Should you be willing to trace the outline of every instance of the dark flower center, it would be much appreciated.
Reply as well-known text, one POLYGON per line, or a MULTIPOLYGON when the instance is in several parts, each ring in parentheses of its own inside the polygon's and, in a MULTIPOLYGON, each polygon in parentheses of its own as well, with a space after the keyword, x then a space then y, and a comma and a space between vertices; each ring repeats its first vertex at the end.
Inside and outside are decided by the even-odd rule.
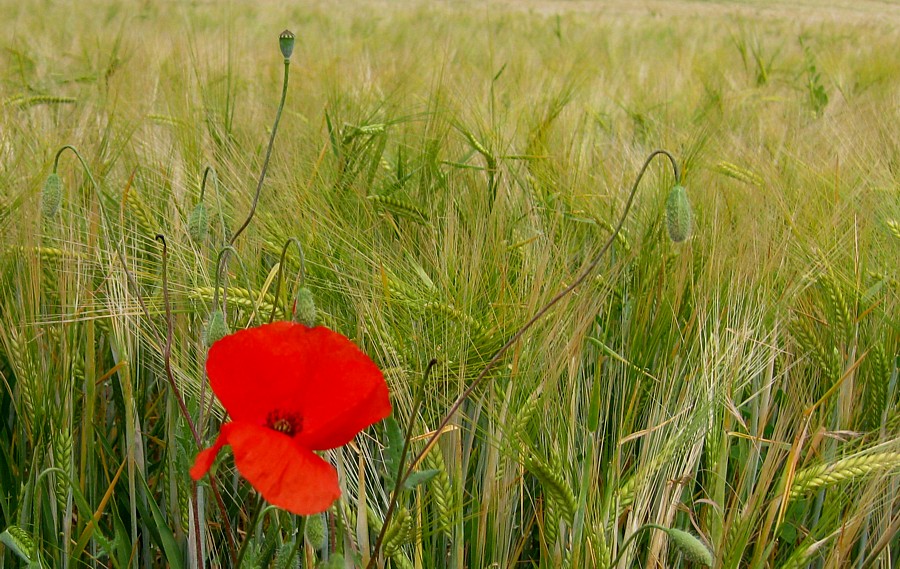
POLYGON ((303 420, 301 414, 284 412, 276 409, 267 413, 266 424, 267 427, 281 433, 291 436, 298 434, 302 431, 303 420))

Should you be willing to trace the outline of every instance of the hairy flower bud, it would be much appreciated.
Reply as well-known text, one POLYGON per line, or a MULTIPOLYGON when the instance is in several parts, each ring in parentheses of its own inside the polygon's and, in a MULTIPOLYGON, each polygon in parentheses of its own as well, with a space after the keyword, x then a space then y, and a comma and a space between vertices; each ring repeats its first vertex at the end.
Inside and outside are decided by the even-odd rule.
POLYGON ((304 287, 300 287, 297 293, 294 306, 293 321, 304 325, 308 327, 315 327, 317 319, 317 310, 313 296, 310 290, 304 287))
POLYGON ((206 239, 208 231, 208 214, 206 208, 201 201, 191 212, 188 219, 188 232, 192 240, 198 244, 202 244, 206 239))
POLYGON ((48 177, 45 182, 42 190, 41 203, 41 213, 43 217, 48 218, 55 216, 59 210, 62 200, 62 185, 61 180, 57 173, 53 172, 48 177))
POLYGON ((683 554, 687 560, 709 566, 713 565, 714 560, 711 552, 699 539, 689 532, 674 528, 668 528, 666 532, 671 541, 683 554))
POLYGON ((224 337, 230 334, 229 328, 225 320, 224 313, 219 309, 215 309, 210 315, 205 327, 203 337, 204 344, 208 347, 224 337))
POLYGON ((666 205, 666 219, 670 238, 675 242, 680 242, 684 241, 690 237, 692 221, 691 207, 684 187, 680 185, 675 185, 671 190, 667 198, 666 205))
POLYGON ((344 560, 342 555, 338 553, 332 553, 326 562, 322 565, 323 569, 340 569, 344 567, 344 560))
POLYGON ((323 549, 326 544, 326 531, 325 518, 324 514, 316 514, 305 518, 305 534, 306 538, 313 547, 318 550, 323 549))

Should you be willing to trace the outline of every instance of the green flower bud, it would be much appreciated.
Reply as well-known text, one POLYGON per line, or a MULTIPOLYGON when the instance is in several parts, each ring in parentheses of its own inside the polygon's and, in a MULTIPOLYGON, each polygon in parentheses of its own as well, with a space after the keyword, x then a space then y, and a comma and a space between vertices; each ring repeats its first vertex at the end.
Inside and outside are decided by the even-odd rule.
POLYGON ((55 216, 60 208, 62 200, 62 185, 61 180, 57 173, 54 172, 49 175, 44 184, 41 199, 41 213, 43 217, 48 218, 55 216))
POLYGON ((279 35, 279 43, 282 54, 286 60, 290 58, 294 49, 295 35, 290 31, 286 29, 279 35))
POLYGON ((316 550, 320 550, 324 548, 326 544, 326 532, 325 517, 323 513, 305 517, 305 528, 304 530, 306 538, 309 542, 316 550))
POLYGON ((666 217, 669 236, 676 243, 684 241, 690 237, 692 221, 691 220, 692 216, 690 204, 684 187, 680 185, 675 185, 671 190, 667 198, 666 205, 666 217))
POLYGON ((342 555, 338 553, 333 553, 329 558, 322 566, 323 569, 342 569, 344 566, 344 560, 342 555))
POLYGON ((666 531, 671 541, 683 554, 687 560, 709 566, 712 566, 714 561, 712 553, 699 539, 689 532, 674 528, 668 528, 666 531))
POLYGON ((208 231, 208 214, 206 208, 201 201, 191 212, 188 219, 188 232, 193 241, 198 244, 202 244, 206 239, 208 231))
POLYGON ((215 343, 215 342, 231 333, 221 309, 215 309, 210 315, 205 327, 203 337, 204 344, 208 347, 215 343))
POLYGON ((270 566, 276 569, 291 569, 300 567, 300 558, 302 555, 297 556, 294 550, 296 546, 294 540, 290 540, 283 543, 278 550, 272 563, 270 566), (290 565, 288 560, 292 560, 290 565))
POLYGON ((313 296, 310 290, 304 287, 300 287, 297 293, 294 305, 293 321, 304 325, 308 327, 315 327, 317 319, 317 311, 313 296))

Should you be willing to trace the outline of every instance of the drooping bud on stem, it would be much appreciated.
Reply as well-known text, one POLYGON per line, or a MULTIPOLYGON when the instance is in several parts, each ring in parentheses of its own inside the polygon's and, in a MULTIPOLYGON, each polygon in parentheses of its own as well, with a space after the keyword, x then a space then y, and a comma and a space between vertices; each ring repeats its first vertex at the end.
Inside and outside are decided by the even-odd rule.
POLYGON ((686 559, 692 562, 709 566, 713 565, 714 560, 711 552, 697 537, 690 533, 676 528, 668 528, 666 532, 671 541, 683 554, 686 559))
POLYGON ((287 95, 290 64, 290 59, 293 49, 295 36, 290 30, 286 30, 279 35, 279 45, 284 58, 284 71, 281 97, 272 128, 262 167, 248 216, 229 239, 228 244, 233 246, 236 240, 247 227, 253 218, 258 204, 261 191, 268 167, 276 134, 287 95))
POLYGON ((314 549, 319 550, 323 549, 326 544, 326 527, 324 514, 317 514, 306 517, 304 530, 305 536, 314 549))
POLYGON ((705 544, 698 538, 689 532, 652 523, 648 523, 640 527, 627 537, 619 547, 619 552, 609 565, 611 568, 616 566, 632 541, 642 532, 652 529, 663 531, 676 548, 681 551, 685 558, 692 562, 708 566, 712 566, 714 562, 713 554, 705 544))
POLYGON ((59 175, 54 171, 49 175, 44 184, 41 197, 41 213, 43 217, 50 218, 56 215, 60 208, 62 200, 62 184, 59 175))
POLYGON ((691 207, 684 186, 676 184, 670 191, 666 201, 666 218, 669 236, 674 242, 679 243, 684 241, 690 237, 692 222, 692 216, 691 207))
POLYGON ((220 309, 216 307, 210 315, 203 332, 203 339, 205 346, 209 347, 217 341, 230 334, 230 330, 225 320, 224 312, 220 309))
POLYGON ((189 215, 188 222, 188 232, 192 240, 199 245, 206 241, 208 230, 208 215, 206 207, 201 200, 196 206, 189 215))
POLYGON ((292 320, 314 328, 317 317, 317 313, 312 293, 304 286, 305 280, 305 259, 302 245, 296 237, 289 237, 282 248, 275 284, 275 299, 270 316, 269 322, 273 322, 280 296, 283 271, 286 258, 287 250, 291 243, 295 244, 298 250, 300 267, 298 288, 293 307, 292 320))
POLYGON ((297 293, 294 305, 294 310, 292 318, 294 322, 300 323, 308 327, 315 327, 317 319, 317 310, 312 293, 307 287, 299 287, 297 293))

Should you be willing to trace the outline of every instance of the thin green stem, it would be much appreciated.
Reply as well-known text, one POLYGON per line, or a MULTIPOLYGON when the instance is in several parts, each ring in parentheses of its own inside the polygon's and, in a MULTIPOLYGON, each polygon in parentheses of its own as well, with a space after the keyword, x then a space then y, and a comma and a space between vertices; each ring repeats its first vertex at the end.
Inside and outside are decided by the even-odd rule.
MULTIPOLYGON (((298 239, 294 237, 290 237, 285 243, 282 250, 276 280, 276 287, 274 292, 273 307, 268 322, 273 322, 274 318, 280 298, 280 292, 282 280, 282 276, 284 264, 288 247, 292 243, 296 244, 299 252, 300 261, 299 286, 303 286, 305 279, 305 260, 302 245, 298 239)), ((286 308, 284 313, 287 314, 286 308)))
MULTIPOLYGON (((221 198, 221 194, 217 172, 211 166, 207 166, 204 172, 204 186, 207 177, 207 173, 211 172, 213 176, 213 182, 215 190, 215 195, 216 203, 220 224, 220 228, 222 232, 222 244, 226 246, 228 237, 227 234, 227 229, 221 198)), ((203 188, 201 188, 201 199, 203 194, 203 188)))
MULTIPOLYGON (((76 156, 89 180, 97 198, 100 211, 104 223, 107 229, 111 232, 113 227, 103 202, 103 197, 100 188, 92 174, 91 170, 87 163, 78 150, 73 145, 64 145, 57 152, 54 159, 53 172, 57 174, 59 161, 63 152, 68 149, 76 156)), ((139 285, 133 275, 128 269, 125 256, 122 249, 121 240, 115 240, 114 248, 117 256, 125 272, 127 281, 133 289, 134 295, 147 319, 151 319, 151 315, 141 294, 139 285)))
POLYGON ((165 372, 178 406, 190 429, 193 437, 198 447, 201 445, 201 440, 178 388, 171 369, 171 348, 173 340, 173 329, 174 323, 171 313, 171 309, 169 297, 167 273, 167 246, 165 238, 163 234, 157 234, 155 238, 162 244, 162 284, 166 318, 167 329, 166 334, 166 339, 163 352, 165 372))
MULTIPOLYGON (((165 372, 172 391, 182 415, 187 423, 197 446, 201 447, 201 439, 175 381, 171 366, 171 351, 173 339, 173 330, 174 324, 171 311, 168 286, 167 265, 168 258, 166 238, 161 234, 157 234, 155 239, 162 244, 162 284, 166 318, 166 340, 163 353, 165 372)), ((192 482, 192 515, 194 520, 197 537, 197 567, 203 567, 202 552, 200 545, 199 505, 197 498, 197 487, 196 482, 192 482)))
POLYGON ((668 533, 669 528, 655 524, 649 523, 640 527, 631 534, 619 548, 619 552, 615 558, 611 561, 610 567, 615 568, 626 551, 628 546, 635 538, 638 534, 645 530, 652 529, 658 529, 668 533))
POLYGON ((230 240, 228 245, 233 245, 238 237, 246 228, 254 216, 258 203, 262 187, 266 174, 272 151, 277 130, 285 103, 288 86, 290 59, 284 58, 284 65, 283 84, 281 98, 277 111, 270 137, 264 161, 249 214, 245 221, 236 231, 230 240))
POLYGON ((203 202, 208 174, 212 171, 215 177, 215 172, 211 166, 206 166, 202 176, 200 194, 198 202, 203 202))
POLYGON ((424 399, 425 386, 432 371, 438 360, 433 358, 429 362, 423 376, 423 380, 418 387, 405 434, 404 443, 398 463, 395 485, 387 511, 385 515, 385 520, 378 535, 373 549, 374 553, 366 567, 372 567, 385 536, 389 521, 393 515, 405 477, 403 475, 406 457, 408 453, 417 414, 424 399))
MULTIPOLYGON (((632 187, 623 212, 614 230, 604 245, 591 262, 573 282, 559 292, 518 329, 513 335, 495 354, 487 363, 479 374, 454 402, 423 448, 417 455, 399 482, 404 482, 413 472, 414 467, 433 447, 442 433, 466 399, 474 392, 509 349, 538 321, 554 306, 583 282, 599 264, 615 240, 622 228, 633 203, 640 183, 647 169, 654 158, 661 154, 666 156, 672 164, 676 179, 676 183, 680 182, 680 172, 673 156, 667 150, 654 150, 646 159, 632 187)), ((373 552, 373 559, 378 555, 377 547, 373 552)), ((387 514, 383 523, 387 525, 389 518, 387 514)), ((373 567, 371 560, 367 568, 373 567)))

